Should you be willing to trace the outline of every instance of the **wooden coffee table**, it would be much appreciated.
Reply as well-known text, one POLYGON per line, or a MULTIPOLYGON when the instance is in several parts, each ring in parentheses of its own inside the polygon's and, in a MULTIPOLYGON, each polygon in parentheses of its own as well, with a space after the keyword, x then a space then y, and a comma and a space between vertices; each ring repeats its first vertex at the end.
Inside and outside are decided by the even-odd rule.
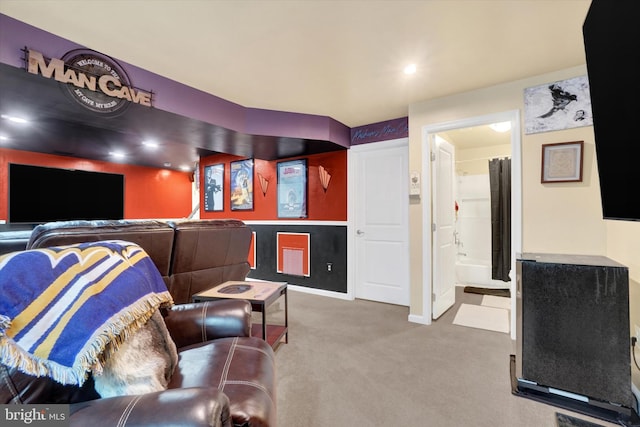
POLYGON ((209 289, 201 292, 192 296, 193 302, 197 302, 221 299, 239 299, 248 300, 252 306, 252 310, 262 314, 262 323, 252 325, 252 336, 259 336, 258 334, 261 329, 263 339, 269 343, 275 349, 283 341, 288 344, 288 309, 287 286, 287 282, 247 281, 228 281, 209 289), (284 297, 284 325, 267 324, 267 318, 266 314, 267 308, 277 301, 280 297, 284 297))

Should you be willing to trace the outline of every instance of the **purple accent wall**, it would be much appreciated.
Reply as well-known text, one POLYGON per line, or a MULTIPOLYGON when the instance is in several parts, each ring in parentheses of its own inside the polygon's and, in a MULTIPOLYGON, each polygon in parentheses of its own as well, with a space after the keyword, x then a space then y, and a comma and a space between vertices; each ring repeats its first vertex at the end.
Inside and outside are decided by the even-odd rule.
MULTIPOLYGON (((126 71, 133 86, 148 91, 153 91, 153 107, 159 109, 206 122, 245 134, 321 140, 329 141, 347 148, 350 144, 350 129, 345 125, 329 117, 315 115, 249 108, 239 105, 140 68, 114 58, 126 71)), ((0 62, 20 68, 24 68, 22 48, 27 47, 38 51, 47 57, 61 58, 68 51, 85 47, 2 14, 0 14, 0 62)))
POLYGON ((326 140, 334 142, 348 148, 348 139, 347 145, 337 142, 344 138, 343 132, 346 127, 330 117, 278 111, 250 108, 246 108, 246 118, 245 129, 248 134, 270 136, 298 135, 304 132, 308 136, 304 137, 308 139, 326 140), (337 127, 338 132, 334 132, 337 127))
POLYGON ((400 118, 371 124, 354 128, 351 129, 351 141, 350 146, 374 142, 404 138, 408 137, 408 117, 400 118))

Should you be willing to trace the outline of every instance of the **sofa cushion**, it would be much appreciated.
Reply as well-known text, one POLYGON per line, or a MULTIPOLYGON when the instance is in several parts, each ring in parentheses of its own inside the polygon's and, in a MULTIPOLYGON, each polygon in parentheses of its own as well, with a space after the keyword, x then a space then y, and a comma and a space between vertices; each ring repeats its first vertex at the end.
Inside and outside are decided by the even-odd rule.
POLYGON ((17 368, 11 368, 0 363, 0 404, 40 404, 44 403, 55 404, 64 404, 81 402, 96 399, 100 397, 94 389, 94 383, 91 376, 86 380, 82 386, 61 384, 48 377, 38 377, 20 372, 17 368))
POLYGON ((133 396, 121 396, 94 400, 70 405, 70 417, 68 425, 76 427, 177 427, 232 427, 229 411, 228 397, 211 386, 206 388, 175 389, 133 396))
POLYGON ((241 336, 246 337, 251 336, 251 305, 247 300, 223 299, 222 300, 208 301, 199 303, 179 304, 175 305, 169 309, 163 310, 164 319, 170 334, 177 347, 184 347, 194 344, 221 338, 241 336))
POLYGON ((216 387, 229 397, 231 414, 235 425, 270 426, 276 425, 275 362, 273 349, 263 340, 255 337, 237 337, 235 338, 224 338, 180 349, 178 366, 168 386, 168 389, 209 386, 216 387))
POLYGON ((0 232, 0 255, 16 251, 25 250, 26 246, 31 234, 32 230, 30 228, 29 230, 11 231, 6 231, 0 232))
POLYGON ((42 224, 35 227, 27 244, 27 249, 66 245, 85 242, 94 242, 104 240, 122 240, 136 243, 144 249, 152 260, 165 280, 168 281, 174 234, 173 229, 165 222, 154 220, 76 220, 72 221, 61 221, 42 224))
POLYGON ((241 221, 237 220, 225 219, 227 220, 188 220, 169 223, 175 231, 173 252, 170 279, 168 286, 176 304, 180 304, 190 302, 193 295, 227 281, 234 280, 244 280, 250 269, 248 261, 248 256, 252 233, 250 228, 241 221))

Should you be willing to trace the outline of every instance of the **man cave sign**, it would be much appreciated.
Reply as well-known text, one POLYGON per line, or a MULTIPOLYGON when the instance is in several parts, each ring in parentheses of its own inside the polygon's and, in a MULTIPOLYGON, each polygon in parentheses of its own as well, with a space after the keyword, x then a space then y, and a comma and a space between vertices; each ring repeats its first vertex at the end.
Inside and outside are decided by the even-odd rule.
POLYGON ((68 52, 60 59, 52 58, 48 60, 39 52, 28 49, 28 63, 27 72, 34 74, 39 74, 46 78, 52 78, 57 81, 65 84, 64 88, 69 97, 84 107, 95 112, 110 115, 122 114, 131 103, 135 103, 146 106, 151 107, 151 93, 140 90, 132 87, 125 71, 113 60, 92 50, 84 49, 78 49, 68 52))

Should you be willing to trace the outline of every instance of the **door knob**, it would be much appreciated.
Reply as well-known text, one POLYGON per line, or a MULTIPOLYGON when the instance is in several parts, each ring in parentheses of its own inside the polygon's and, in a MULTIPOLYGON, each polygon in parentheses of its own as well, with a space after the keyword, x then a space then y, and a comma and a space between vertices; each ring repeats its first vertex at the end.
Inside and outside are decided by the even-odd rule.
POLYGON ((358 229, 356 232, 357 235, 363 235, 364 233, 364 231, 358 229))

